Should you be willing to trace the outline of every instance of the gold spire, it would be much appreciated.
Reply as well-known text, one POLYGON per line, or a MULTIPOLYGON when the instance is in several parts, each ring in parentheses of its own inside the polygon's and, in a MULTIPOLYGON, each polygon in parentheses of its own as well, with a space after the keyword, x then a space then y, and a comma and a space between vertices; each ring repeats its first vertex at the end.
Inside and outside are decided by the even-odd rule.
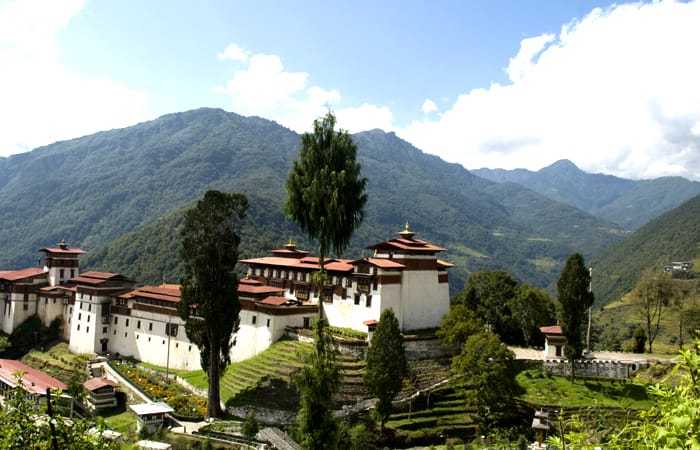
POLYGON ((398 233, 401 237, 408 239, 411 239, 416 233, 410 230, 408 220, 405 224, 404 230, 398 233))
POLYGON ((295 250, 296 248, 296 244, 294 244, 291 237, 290 236, 288 243, 284 245, 285 249, 290 250, 295 250))

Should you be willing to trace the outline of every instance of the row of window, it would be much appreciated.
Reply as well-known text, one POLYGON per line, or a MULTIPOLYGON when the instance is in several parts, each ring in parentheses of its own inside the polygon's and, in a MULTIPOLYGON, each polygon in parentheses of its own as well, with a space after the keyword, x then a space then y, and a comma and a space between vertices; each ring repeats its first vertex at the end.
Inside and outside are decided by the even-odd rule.
MULTIPOLYGON (((253 276, 262 276, 272 278, 306 282, 310 282, 310 273, 304 272, 289 271, 277 269, 271 269, 267 268, 263 269, 259 268, 251 269, 253 276)), ((346 287, 352 287, 352 277, 331 276, 331 285, 343 285, 346 287)))

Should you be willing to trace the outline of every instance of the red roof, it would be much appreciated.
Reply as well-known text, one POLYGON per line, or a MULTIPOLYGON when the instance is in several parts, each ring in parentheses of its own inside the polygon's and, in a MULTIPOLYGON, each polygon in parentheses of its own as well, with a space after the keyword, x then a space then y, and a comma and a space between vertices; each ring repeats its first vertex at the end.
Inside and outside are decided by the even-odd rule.
MULTIPOLYGON (((240 260, 241 263, 271 266, 293 270, 318 270, 318 257, 291 258, 275 256, 262 257, 240 260)), ((347 272, 352 271, 351 260, 325 258, 325 266, 326 270, 338 272, 347 272)))
POLYGON ((126 293, 119 296, 119 298, 130 299, 136 297, 147 298, 166 301, 176 303, 180 302, 180 290, 178 285, 162 285, 160 286, 144 286, 126 293))
POLYGON ((115 387, 118 386, 118 383, 108 379, 100 377, 96 377, 88 380, 83 383, 83 386, 89 391, 94 391, 107 386, 115 387))
POLYGON ((238 292, 246 294, 272 294, 282 292, 286 290, 283 288, 278 288, 270 286, 262 285, 261 283, 256 285, 252 284, 244 283, 240 283, 238 287, 238 292))
POLYGON ((268 305, 280 306, 290 301, 291 300, 284 297, 274 296, 269 296, 258 302, 260 303, 268 305))
POLYGON ((380 268, 389 269, 401 269, 405 268, 405 265, 389 259, 383 258, 364 258, 359 260, 353 261, 353 265, 356 265, 361 262, 365 261, 380 268))
POLYGON ((40 275, 45 273, 44 269, 38 268, 25 268, 27 269, 0 271, 0 278, 9 281, 15 281, 40 275))
POLYGON ((48 253, 54 253, 66 255, 79 255, 88 253, 81 249, 58 248, 43 248, 38 250, 41 251, 48 253))
POLYGON ((81 274, 76 277, 72 278, 70 281, 81 284, 99 285, 108 281, 127 281, 132 282, 128 278, 123 275, 119 274, 109 273, 105 272, 89 271, 81 274))
POLYGON ((557 325, 553 325, 555 326, 548 326, 540 327, 540 331, 544 334, 551 334, 549 335, 559 334, 559 335, 563 334, 562 331, 561 326, 557 325))
POLYGON ((439 247, 419 239, 396 238, 368 247, 370 249, 394 249, 406 251, 414 253, 433 253, 445 251, 447 250, 445 248, 439 247))
POLYGON ((52 377, 17 360, 4 359, 0 359, 0 379, 6 384, 12 386, 16 385, 16 378, 14 374, 18 372, 22 372, 21 378, 23 387, 25 391, 32 393, 44 395, 47 388, 60 389, 64 391, 68 389, 67 385, 60 381, 52 377))

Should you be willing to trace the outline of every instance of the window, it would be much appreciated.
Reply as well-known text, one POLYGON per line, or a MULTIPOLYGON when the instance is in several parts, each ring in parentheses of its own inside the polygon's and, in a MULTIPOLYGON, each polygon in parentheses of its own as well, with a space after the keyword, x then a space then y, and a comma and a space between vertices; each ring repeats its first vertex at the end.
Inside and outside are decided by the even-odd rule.
POLYGON ((352 278, 350 277, 346 277, 345 280, 345 286, 349 288, 352 287, 352 278))
POLYGON ((252 316, 252 324, 256 324, 257 316, 252 316))
POLYGON ((117 331, 118 330, 114 330, 113 333, 113 335, 116 335, 117 331))
POLYGON ((103 334, 106 334, 108 330, 107 327, 103 327, 103 334))
POLYGON ((87 328, 86 326, 86 333, 89 333, 90 329, 89 325, 87 328))
POLYGON ((373 290, 375 290, 376 291, 378 287, 378 281, 376 277, 373 281, 373 290))
POLYGON ((87 321, 89 324, 91 316, 89 314, 87 317, 87 321))
POLYGON ((359 294, 355 294, 354 299, 354 303, 355 305, 359 305, 360 303, 360 296, 359 294))
POLYGON ((81 320, 81 317, 82 313, 79 313, 78 318, 78 320, 81 320))
POLYGON ((137 321, 137 329, 140 329, 141 327, 141 321, 139 321, 141 320, 137 321))
POLYGON ((59 272, 59 278, 62 280, 64 277, 65 276, 64 269, 60 269, 59 272))
POLYGON ((80 324, 77 324, 77 331, 81 330, 80 329, 80 324))
POLYGON ((270 320, 268 317, 266 325, 268 329, 270 326, 270 320))
POLYGON ((152 331, 153 327, 153 323, 151 323, 153 322, 149 323, 149 331, 152 331))
MULTIPOLYGON (((48 298, 45 298, 45 304, 48 304, 48 298)), ((55 300, 54 298, 54 302, 55 304, 55 300)))
POLYGON ((118 324, 118 318, 116 315, 114 318, 114 323, 115 325, 118 324))
POLYGON ((91 311, 91 304, 88 304, 88 311, 91 311))
POLYGON ((366 307, 371 307, 371 303, 372 297, 371 295, 367 295, 366 298, 366 307))
POLYGON ((126 327, 130 326, 129 325, 129 320, 127 317, 125 324, 126 327))
POLYGON ((127 338, 128 333, 126 331, 124 334, 124 338, 127 338))
POLYGON ((70 277, 73 278, 75 277, 75 269, 70 269, 70 277))
POLYGON ((165 326, 165 334, 168 336, 173 336, 173 337, 177 336, 178 328, 178 324, 172 323, 166 323, 165 326))

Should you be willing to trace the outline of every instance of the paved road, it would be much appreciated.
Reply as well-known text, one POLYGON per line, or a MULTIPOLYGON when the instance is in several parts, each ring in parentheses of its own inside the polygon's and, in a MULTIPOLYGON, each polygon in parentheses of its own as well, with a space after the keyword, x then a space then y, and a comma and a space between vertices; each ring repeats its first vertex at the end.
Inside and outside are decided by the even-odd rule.
MULTIPOLYGON (((671 361, 675 359, 664 358, 652 355, 641 354, 620 352, 611 352, 602 351, 598 352, 593 352, 591 359, 617 361, 629 362, 633 361, 662 360, 671 361)), ((543 350, 539 350, 530 348, 509 347, 515 354, 517 359, 541 360, 545 359, 543 350)))

